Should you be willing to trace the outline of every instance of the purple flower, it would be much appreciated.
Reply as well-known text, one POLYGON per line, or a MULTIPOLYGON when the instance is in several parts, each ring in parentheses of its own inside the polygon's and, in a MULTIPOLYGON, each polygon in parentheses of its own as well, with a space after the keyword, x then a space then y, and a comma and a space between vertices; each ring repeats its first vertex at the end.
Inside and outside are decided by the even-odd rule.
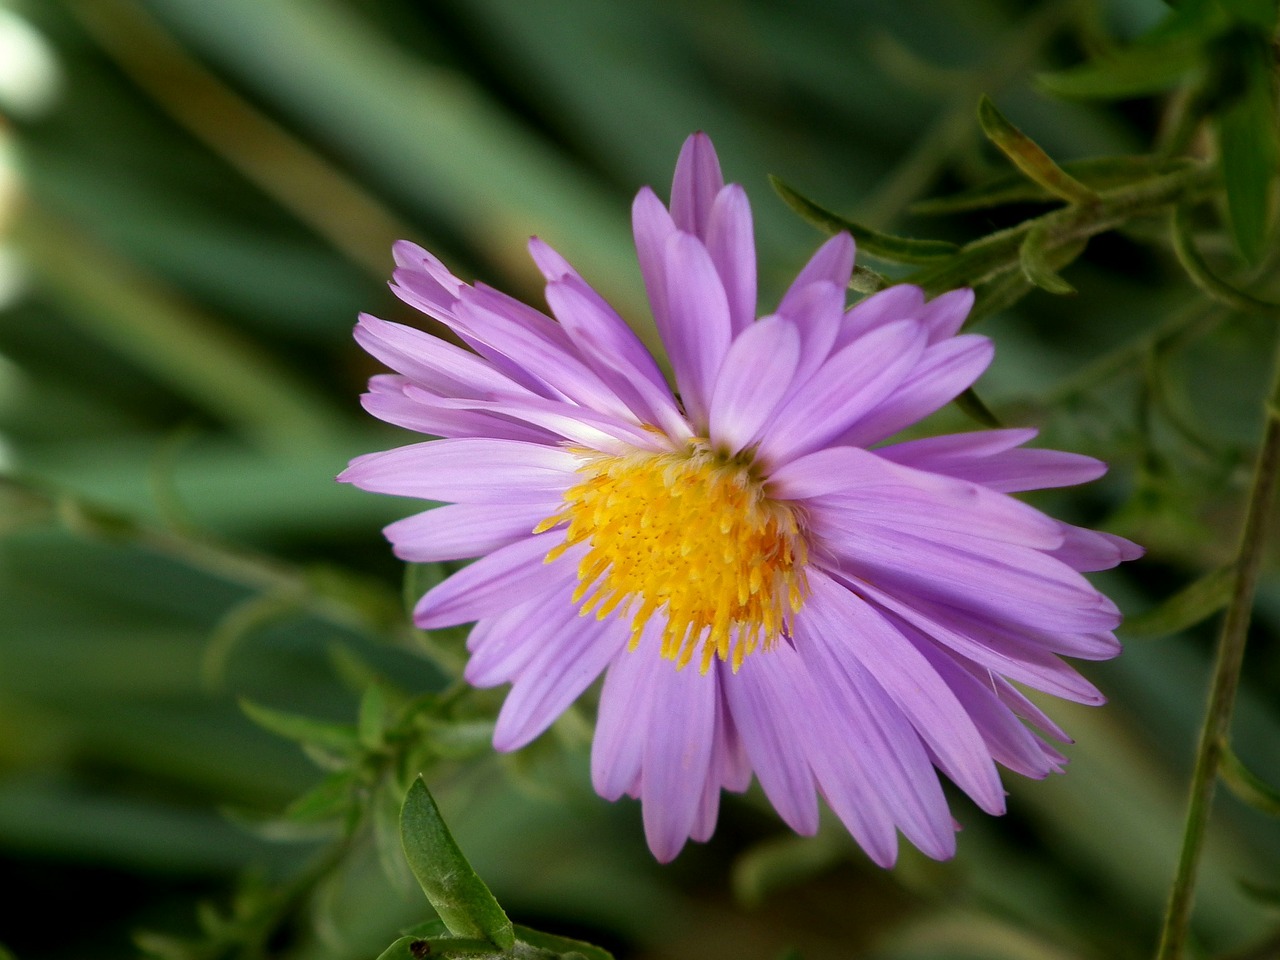
POLYGON ((473 622, 465 677, 478 687, 512 684, 497 722, 493 745, 504 752, 528 744, 604 673, 592 758, 593 785, 604 798, 639 797, 649 846, 661 862, 714 831, 721 789, 744 791, 754 775, 783 820, 802 835, 817 830, 820 794, 876 864, 894 863, 898 832, 935 859, 954 854, 956 828, 939 783, 940 770, 989 814, 1004 812, 1004 793, 995 764, 1036 779, 1061 769, 1064 759, 1043 737, 1068 738, 1014 683, 1080 703, 1101 703, 1099 691, 1059 657, 1106 659, 1117 654, 1118 609, 1080 575, 1140 556, 1140 549, 1119 537, 1062 524, 1009 494, 1081 483, 1103 474, 1104 463, 1072 453, 1023 448, 1035 430, 1001 429, 885 444, 888 438, 946 404, 978 378, 993 357, 990 340, 958 332, 974 297, 960 289, 926 302, 918 287, 896 285, 845 309, 855 244, 842 233, 821 246, 771 314, 756 319, 756 267, 750 208, 740 185, 725 185, 710 139, 697 133, 686 142, 676 168, 669 211, 648 187, 635 198, 633 221, 639 264, 678 392, 621 317, 553 250, 535 237, 530 252, 546 278, 550 316, 484 285, 465 285, 423 248, 400 242, 393 289, 401 299, 448 326, 471 350, 411 328, 362 315, 355 335, 361 346, 398 373, 374 376, 363 404, 375 417, 440 439, 358 457, 339 478, 370 491, 448 502, 386 528, 398 557, 417 562, 478 558, 421 598, 414 621, 426 630, 473 622))

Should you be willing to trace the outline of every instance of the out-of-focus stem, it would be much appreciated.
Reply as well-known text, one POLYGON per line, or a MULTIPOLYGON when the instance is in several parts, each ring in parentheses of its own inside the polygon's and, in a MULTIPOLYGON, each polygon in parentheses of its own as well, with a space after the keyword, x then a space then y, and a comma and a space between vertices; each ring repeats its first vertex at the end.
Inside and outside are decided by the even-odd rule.
POLYGON ((1273 385, 1267 401, 1263 441, 1256 465, 1236 563, 1235 584, 1222 625, 1208 703, 1198 745, 1181 853, 1170 892, 1156 960, 1181 960, 1189 928, 1197 871, 1203 849, 1204 837, 1229 728, 1242 665, 1248 629, 1280 470, 1280 353, 1275 362, 1273 385))

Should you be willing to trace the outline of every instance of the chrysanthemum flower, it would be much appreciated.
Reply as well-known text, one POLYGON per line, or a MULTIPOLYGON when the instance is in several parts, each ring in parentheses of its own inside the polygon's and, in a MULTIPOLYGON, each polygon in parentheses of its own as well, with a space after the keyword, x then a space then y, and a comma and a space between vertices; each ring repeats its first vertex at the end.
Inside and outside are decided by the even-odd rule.
POLYGON ((416 606, 415 622, 425 630, 473 622, 465 677, 478 687, 512 684, 497 721, 494 746, 508 752, 531 742, 603 673, 592 758, 593 785, 604 798, 638 797, 650 850, 663 862, 714 831, 721 789, 743 791, 754 776, 783 820, 802 835, 817 830, 819 794, 878 865, 895 862, 898 831, 932 858, 954 854, 956 828, 939 782, 939 770, 990 814, 1004 812, 1004 795, 996 764, 1035 779, 1060 769, 1064 758, 1041 737, 1067 737, 1014 683, 1086 704, 1103 699, 1061 656, 1100 660, 1116 655, 1117 608, 1080 575, 1138 556, 1141 550, 1119 537, 1062 524, 1009 494, 1080 483, 1102 475, 1105 465, 1082 455, 1023 447, 1035 431, 1007 428, 891 443, 888 438, 949 402, 978 378, 993 357, 990 340, 957 333, 973 300, 967 289, 926 301, 918 287, 896 285, 845 309, 855 244, 840 234, 819 249, 772 312, 758 320, 752 215, 742 188, 724 183, 712 143, 701 133, 688 139, 677 163, 669 211, 648 187, 637 195, 632 215, 640 269, 677 389, 620 316, 556 252, 535 237, 529 250, 545 277, 549 315, 483 285, 467 285, 413 243, 397 244, 393 290, 401 299, 446 325, 470 350, 405 326, 362 315, 355 334, 359 344, 397 373, 373 377, 363 405, 375 417, 440 439, 356 458, 340 478, 366 490, 447 502, 386 528, 398 557, 417 562, 479 558, 427 593, 416 606))

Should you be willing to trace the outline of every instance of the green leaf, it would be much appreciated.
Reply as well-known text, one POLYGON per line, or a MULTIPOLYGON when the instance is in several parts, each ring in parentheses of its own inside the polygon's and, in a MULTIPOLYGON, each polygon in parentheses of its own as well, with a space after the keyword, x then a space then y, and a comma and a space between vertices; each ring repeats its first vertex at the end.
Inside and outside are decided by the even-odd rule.
POLYGON ((1036 83, 1043 92, 1063 97, 1085 99, 1124 99, 1159 93, 1176 86, 1202 62, 1200 38, 1176 37, 1162 43, 1139 43, 1094 61, 1062 71, 1038 74, 1036 83))
POLYGON ((423 779, 419 776, 410 787, 401 812, 401 834, 404 851, 410 867, 427 897, 452 934, 459 937, 483 938, 507 951, 515 942, 512 924, 492 894, 467 861, 449 832, 423 779))
POLYGON ((304 744, 328 748, 351 754, 358 752, 359 743, 354 725, 329 722, 267 708, 242 698, 239 705, 248 717, 260 726, 278 735, 304 744))
POLYGON ((778 195, 798 214, 809 223, 830 234, 849 232, 862 252, 890 262, 917 264, 927 263, 946 258, 959 249, 957 245, 944 241, 911 239, 882 233, 849 220, 822 207, 800 194, 776 176, 770 176, 770 181, 778 195))
POLYGON ((1168 636, 1189 628, 1213 615, 1226 606, 1234 585, 1235 571, 1231 564, 1204 575, 1153 609, 1135 617, 1127 618, 1124 624, 1124 632, 1130 636, 1168 636))
MULTIPOLYGON (((1008 174, 959 193, 915 202, 909 207, 912 214, 935 215, 966 212, 1010 204, 1051 201, 1055 197, 1047 188, 1018 174, 1008 174)), ((1189 161, 1148 156, 1117 156, 1091 158, 1063 163, 1062 170, 1094 191, 1103 191, 1133 184, 1143 180, 1173 172, 1188 165, 1189 161)))
POLYGON ((1223 780, 1238 798, 1258 810, 1272 816, 1280 817, 1280 790, 1269 784, 1246 767, 1229 745, 1223 744, 1220 773, 1223 780))
POLYGON ((1074 204, 1098 203, 1100 198, 1094 191, 1071 176, 1053 161, 1043 149, 1005 117, 985 94, 979 102, 979 120, 985 134, 1025 176, 1056 197, 1074 204))
POLYGON ((1270 228, 1270 203, 1280 150, 1276 110, 1273 98, 1268 53, 1264 47, 1260 52, 1250 48, 1247 85, 1241 97, 1218 117, 1222 169, 1227 193, 1227 203, 1233 234, 1240 252, 1249 263, 1256 264, 1265 252, 1270 228))
POLYGON ((1073 295, 1077 291, 1059 275, 1049 261, 1046 250, 1047 240, 1047 232, 1045 223, 1039 223, 1029 230, 1019 249, 1019 263, 1023 274, 1034 285, 1056 295, 1073 295))
POLYGON ((588 960, 614 960, 613 955, 603 948, 578 940, 547 933, 519 925, 513 927, 519 940, 532 946, 564 954, 575 953, 588 960))

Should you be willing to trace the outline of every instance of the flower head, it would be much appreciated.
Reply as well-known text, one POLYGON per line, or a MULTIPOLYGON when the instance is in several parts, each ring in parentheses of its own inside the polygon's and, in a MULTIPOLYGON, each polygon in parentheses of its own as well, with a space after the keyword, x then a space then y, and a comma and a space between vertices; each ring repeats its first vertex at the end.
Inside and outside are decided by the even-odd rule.
POLYGON ((892 443, 889 438, 952 400, 982 374, 994 352, 987 338, 958 333, 973 298, 961 289, 926 302, 918 287, 896 285, 845 309, 855 244, 839 234, 817 251, 773 312, 757 320, 752 215, 741 187, 724 183, 711 141, 698 133, 686 142, 677 165, 669 210, 645 187, 632 208, 639 265, 677 390, 620 316, 552 249, 535 238, 529 248, 547 281, 548 315, 483 285, 466 285, 417 245, 397 244, 393 290, 405 301, 448 326, 470 350, 404 326, 362 315, 355 338, 396 373, 373 377, 363 405, 376 417, 439 439, 357 458, 340 478, 368 490, 447 502, 386 528, 398 556, 416 562, 479 558, 427 593, 414 610, 417 625, 429 629, 472 622, 466 678, 476 686, 512 685, 497 721, 495 747, 512 751, 534 739, 603 673, 592 759, 593 785, 604 798, 639 797, 649 846, 663 862, 714 830, 721 789, 744 790, 754 775, 782 818, 800 834, 817 830, 819 794, 877 864, 895 861, 898 831, 931 857, 952 855, 956 829, 939 783, 940 770, 990 814, 1005 809, 996 763, 1032 778, 1060 769, 1064 759, 1043 737, 1067 738, 1012 682, 1083 703, 1101 703, 1100 693, 1059 657, 1105 659, 1116 654, 1117 609, 1080 575, 1138 556, 1141 550, 1119 537, 1062 524, 1009 495, 1019 491, 1081 483, 1104 473, 1103 463, 1075 454, 1022 447, 1035 431, 1008 428, 892 443))

